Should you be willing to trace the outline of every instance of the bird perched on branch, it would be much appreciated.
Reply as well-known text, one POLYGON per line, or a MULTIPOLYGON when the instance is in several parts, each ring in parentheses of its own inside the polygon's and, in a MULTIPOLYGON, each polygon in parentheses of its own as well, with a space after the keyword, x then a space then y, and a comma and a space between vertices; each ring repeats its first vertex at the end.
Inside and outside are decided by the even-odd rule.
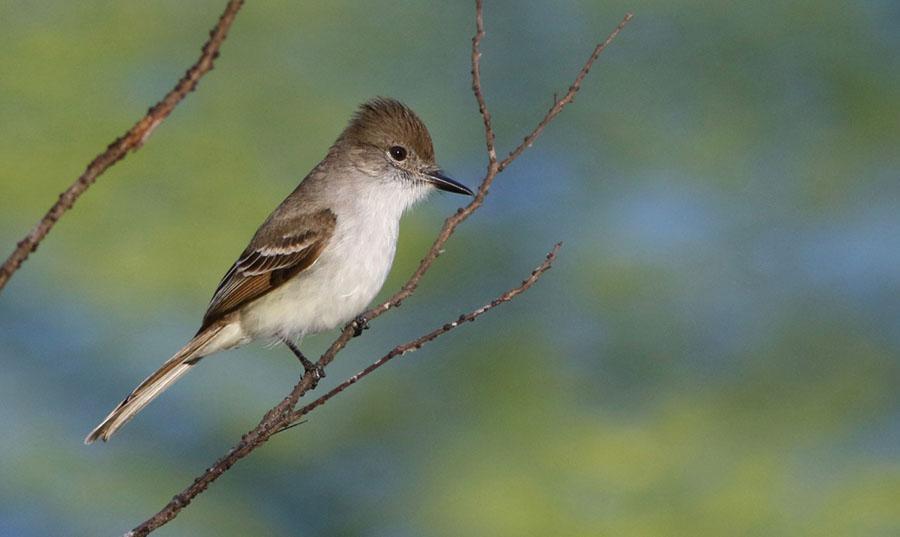
POLYGON ((246 249, 223 277, 211 300, 198 332, 187 344, 130 393, 85 439, 87 445, 99 439, 106 441, 130 419, 204 357, 260 339, 282 340, 298 355, 307 370, 315 366, 301 354, 294 342, 303 336, 328 330, 348 322, 362 313, 381 288, 393 262, 399 231, 399 222, 404 211, 436 189, 473 196, 472 190, 446 176, 436 163, 432 142, 426 126, 412 110, 393 99, 377 98, 363 103, 326 155, 257 230, 246 249))

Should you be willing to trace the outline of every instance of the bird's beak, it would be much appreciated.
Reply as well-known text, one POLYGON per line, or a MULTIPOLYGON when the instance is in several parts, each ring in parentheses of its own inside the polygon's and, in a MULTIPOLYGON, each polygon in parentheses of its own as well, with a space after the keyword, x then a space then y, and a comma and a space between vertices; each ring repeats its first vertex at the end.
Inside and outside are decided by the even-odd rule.
POLYGON ((474 196, 474 192, 464 185, 447 176, 440 169, 425 173, 425 178, 437 188, 441 190, 459 194, 465 194, 470 196, 474 196))

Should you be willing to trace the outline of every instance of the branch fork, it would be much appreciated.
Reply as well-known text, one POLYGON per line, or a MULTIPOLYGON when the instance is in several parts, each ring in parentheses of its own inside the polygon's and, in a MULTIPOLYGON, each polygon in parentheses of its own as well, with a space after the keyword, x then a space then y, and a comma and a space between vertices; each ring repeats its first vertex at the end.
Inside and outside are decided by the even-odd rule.
MULTIPOLYGON (((297 409, 299 399, 315 386, 316 380, 312 371, 307 370, 288 396, 266 414, 255 428, 243 436, 240 442, 157 513, 135 528, 129 535, 144 536, 171 520, 195 497, 202 492, 236 462, 251 452, 274 435, 296 425, 309 413, 362 379, 394 358, 416 350, 431 341, 478 317, 497 306, 509 301, 528 289, 551 267, 562 244, 558 243, 547 255, 544 261, 520 285, 509 290, 485 305, 416 339, 395 347, 370 365, 307 405, 297 409)), ((629 12, 604 41, 597 45, 562 98, 554 97, 554 103, 534 129, 502 160, 498 160, 490 112, 485 99, 480 78, 481 42, 485 34, 483 20, 483 0, 476 0, 476 32, 472 40, 471 66, 472 88, 483 122, 488 163, 486 173, 472 201, 447 218, 433 243, 414 272, 395 294, 385 301, 362 314, 367 323, 396 307, 414 293, 420 281, 444 250, 444 246, 459 225, 481 207, 495 178, 536 141, 545 128, 574 98, 595 61, 633 17, 629 12)), ((324 369, 360 330, 355 321, 345 326, 337 338, 314 365, 318 368, 324 369)))
MULTIPOLYGON (((472 88, 483 122, 488 163, 485 175, 473 200, 446 219, 434 242, 410 277, 392 297, 365 312, 356 320, 346 325, 332 344, 313 364, 290 341, 285 342, 304 364, 304 374, 286 397, 264 415, 257 426, 243 435, 238 443, 194 480, 192 484, 174 496, 161 510, 125 535, 135 537, 147 535, 173 519, 213 482, 236 463, 277 433, 297 425, 309 413, 395 358, 405 355, 479 317, 492 309, 513 299, 533 286, 552 267, 562 243, 557 243, 525 280, 487 303, 411 341, 398 345, 367 367, 305 406, 298 408, 299 399, 315 388, 325 369, 354 336, 360 335, 370 322, 393 308, 399 307, 403 301, 414 293, 421 280, 444 250, 444 246, 459 225, 481 207, 495 178, 536 141, 546 127, 574 98, 595 61, 633 17, 628 13, 605 40, 596 46, 563 96, 553 95, 553 104, 535 128, 502 160, 498 160, 491 115, 482 89, 480 63, 482 55, 480 47, 485 34, 483 15, 483 0, 476 0, 476 30, 472 39, 471 62, 472 88)), ((107 170, 130 152, 137 151, 187 94, 195 89, 200 79, 212 69, 220 48, 244 0, 230 0, 204 46, 200 58, 185 73, 174 88, 126 133, 113 142, 89 164, 84 172, 59 198, 37 225, 17 244, 16 248, 0 268, 0 291, 53 227, 60 217, 73 207, 78 198, 107 170)))

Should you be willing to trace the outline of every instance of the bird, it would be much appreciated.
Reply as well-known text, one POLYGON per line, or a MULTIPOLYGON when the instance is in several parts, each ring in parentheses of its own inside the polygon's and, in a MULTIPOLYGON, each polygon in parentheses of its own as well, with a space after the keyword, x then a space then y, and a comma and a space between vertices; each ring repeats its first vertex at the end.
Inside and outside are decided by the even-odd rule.
POLYGON ((258 228, 247 246, 221 280, 212 297, 196 335, 132 391, 84 440, 87 445, 99 440, 106 441, 142 409, 207 356, 258 340, 283 342, 292 349, 307 369, 315 366, 301 354, 296 342, 305 336, 333 329, 357 318, 379 292, 391 268, 397 247, 401 214, 435 190, 473 196, 472 190, 446 175, 436 163, 432 139, 425 124, 413 110, 393 98, 378 97, 362 103, 324 157, 258 228))

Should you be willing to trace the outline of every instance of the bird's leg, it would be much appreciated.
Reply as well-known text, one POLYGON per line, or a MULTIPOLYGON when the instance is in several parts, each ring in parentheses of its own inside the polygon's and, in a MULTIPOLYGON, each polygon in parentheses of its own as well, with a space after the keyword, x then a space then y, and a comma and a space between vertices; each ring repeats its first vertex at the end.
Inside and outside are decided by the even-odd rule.
POLYGON ((353 326, 354 330, 353 337, 357 337, 361 335, 364 330, 369 329, 368 320, 365 316, 361 314, 355 318, 353 322, 353 326))
POLYGON ((310 361, 305 356, 296 344, 289 338, 282 337, 282 341, 293 353, 299 360, 303 366, 305 373, 314 372, 317 381, 326 376, 324 369, 319 365, 310 361))

